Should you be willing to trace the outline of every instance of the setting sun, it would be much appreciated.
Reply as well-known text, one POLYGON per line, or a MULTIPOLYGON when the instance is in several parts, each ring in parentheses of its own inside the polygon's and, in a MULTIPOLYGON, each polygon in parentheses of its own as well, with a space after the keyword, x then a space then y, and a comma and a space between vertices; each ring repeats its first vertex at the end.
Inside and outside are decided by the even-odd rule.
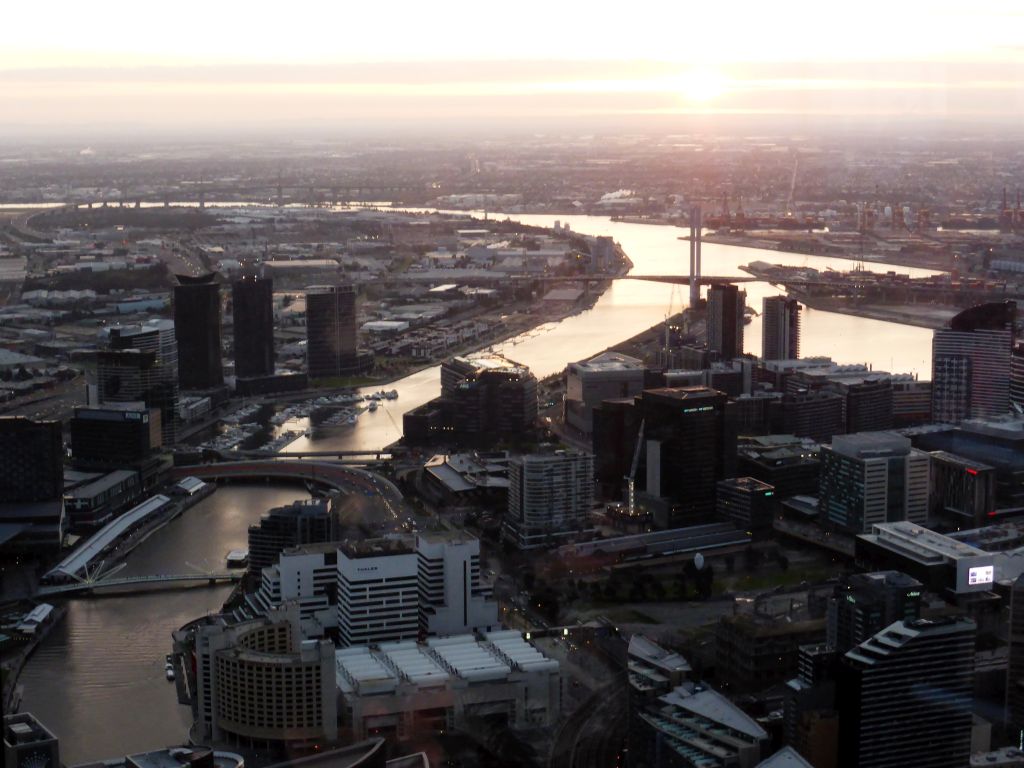
POLYGON ((683 74, 678 78, 678 90, 688 101, 701 103, 710 101, 724 94, 727 83, 726 79, 719 71, 704 69, 690 71, 683 74))

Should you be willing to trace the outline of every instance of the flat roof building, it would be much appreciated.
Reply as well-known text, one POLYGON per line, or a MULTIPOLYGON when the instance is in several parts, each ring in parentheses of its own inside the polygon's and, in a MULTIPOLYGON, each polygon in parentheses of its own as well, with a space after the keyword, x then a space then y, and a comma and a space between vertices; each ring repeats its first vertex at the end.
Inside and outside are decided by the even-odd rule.
POLYGON ((908 438, 888 432, 865 432, 835 436, 831 445, 821 446, 821 472, 818 497, 821 511, 826 521, 844 531, 855 533, 868 532, 873 524, 903 519, 921 525, 928 520, 930 461, 928 454, 913 448, 908 438))
POLYGON ((641 360, 616 352, 608 351, 584 361, 570 363, 566 369, 566 391, 564 403, 564 421, 585 435, 591 435, 593 411, 603 400, 632 397, 644 390, 645 368, 641 360))
POLYGON ((559 662, 544 655, 517 631, 484 632, 478 637, 466 635, 432 639, 424 643, 409 641, 357 646, 336 650, 335 662, 343 725, 351 728, 355 739, 363 738, 370 730, 403 739, 420 730, 444 731, 451 727, 462 728, 475 717, 502 718, 507 728, 546 727, 557 723, 561 708, 561 688, 559 662))

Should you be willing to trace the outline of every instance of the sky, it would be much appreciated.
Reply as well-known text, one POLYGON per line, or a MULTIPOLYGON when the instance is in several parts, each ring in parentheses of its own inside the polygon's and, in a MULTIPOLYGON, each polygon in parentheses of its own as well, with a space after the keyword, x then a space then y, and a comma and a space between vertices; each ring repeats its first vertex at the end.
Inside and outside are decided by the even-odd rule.
POLYGON ((1024 115, 1024 3, 1006 0, 829 3, 818 0, 695 2, 661 0, 483 3, 478 0, 365 2, 183 0, 173 3, 52 0, 44 5, 19 3, 4 7, 0 32, 0 131, 123 125, 184 131, 236 126, 493 124, 526 125, 532 120, 563 119, 585 126, 588 119, 616 116, 757 115, 918 117, 924 119, 1009 119, 1024 115))

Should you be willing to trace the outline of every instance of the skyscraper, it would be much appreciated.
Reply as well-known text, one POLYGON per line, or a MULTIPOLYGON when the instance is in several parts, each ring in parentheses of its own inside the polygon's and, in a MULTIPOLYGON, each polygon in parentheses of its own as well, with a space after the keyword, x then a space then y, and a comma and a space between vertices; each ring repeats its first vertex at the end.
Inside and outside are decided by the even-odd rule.
POLYGON ((746 293, 733 284, 716 284, 709 288, 707 306, 707 339, 709 351, 723 360, 730 360, 744 353, 744 314, 746 293))
POLYGON ((559 451, 552 454, 529 454, 510 460, 508 503, 504 524, 506 534, 520 550, 560 543, 565 537, 581 531, 586 525, 593 498, 593 457, 589 454, 576 451, 559 451))
POLYGON ((273 281, 268 278, 244 277, 232 284, 232 299, 236 377, 243 378, 269 376, 273 374, 275 361, 273 327, 273 281))
POLYGON ((411 540, 404 538, 391 539, 345 540, 339 548, 337 585, 339 645, 346 646, 416 639, 419 635, 419 557, 411 540))
POLYGON ((174 330, 179 352, 179 384, 182 389, 201 390, 217 387, 223 385, 223 374, 221 342, 221 316, 220 289, 213 273, 195 277, 178 275, 173 295, 174 330))
POLYGON ((905 520, 921 524, 927 521, 929 506, 930 459, 927 453, 913 448, 909 439, 893 433, 879 432, 865 432, 849 435, 836 435, 831 445, 823 445, 820 452, 821 470, 819 493, 819 509, 827 522, 851 533, 870 533, 873 524, 905 520))
POLYGON ((800 306, 799 302, 786 296, 776 296, 763 298, 762 325, 762 358, 766 360, 791 359, 798 359, 800 350, 800 306))
POLYGON ((0 417, 0 503, 46 501, 60 498, 63 490, 63 459, 62 430, 60 421, 35 421, 19 416, 9 417, 0 417))
POLYGON ((23 417, 0 417, 0 523, 7 531, 4 539, 0 544, 4 549, 24 551, 55 548, 62 545, 67 522, 63 500, 63 458, 62 427, 59 421, 33 421, 23 417))
MULTIPOLYGON (((1024 735, 1024 574, 1013 581, 1010 593, 1008 664, 1006 687, 1006 719, 1012 733, 1024 735)), ((1019 737, 1013 740, 1019 743, 1019 737)))
POLYGON ((297 500, 290 505, 270 509, 257 524, 248 527, 249 567, 250 573, 259 573, 263 568, 274 565, 283 549, 306 544, 315 544, 335 540, 337 533, 336 515, 332 511, 328 501, 317 499, 297 500))
POLYGON ((160 409, 163 444, 169 446, 176 442, 178 418, 178 353, 173 322, 166 320, 152 320, 140 325, 114 327, 109 330, 109 350, 97 353, 97 383, 100 402, 144 402, 147 406, 160 409))
POLYGON ((1010 396, 1011 410, 1018 415, 1024 415, 1024 341, 1016 343, 1011 357, 1010 380, 1010 396))
POLYGON ((932 400, 932 420, 942 423, 958 423, 969 418, 981 418, 1005 415, 1010 408, 1011 359, 1014 340, 1014 327, 1017 305, 1011 301, 979 305, 963 311, 951 319, 949 328, 937 330, 933 335, 932 400))
POLYGON ((351 285, 335 286, 314 286, 307 289, 306 297, 307 353, 308 372, 311 379, 338 377, 346 374, 346 369, 355 363, 357 347, 356 326, 355 288, 351 285))
POLYGON ((899 571, 878 571, 868 573, 847 575, 836 587, 828 605, 828 644, 831 650, 843 654, 867 640, 894 622, 903 620, 912 621, 920 618, 923 585, 915 579, 899 571))
POLYGON ((846 653, 841 662, 837 689, 839 712, 839 764, 841 768, 893 768, 909 766, 920 768, 961 768, 970 762, 974 660, 976 624, 965 617, 939 620, 898 621, 846 653))
MULTIPOLYGON (((730 437, 726 424, 725 412, 727 397, 722 393, 705 387, 682 387, 645 390, 635 402, 641 414, 644 467, 646 471, 645 493, 649 496, 667 501, 667 512, 656 511, 655 516, 661 527, 667 528, 706 521, 715 513, 716 483, 725 477, 726 466, 735 454, 735 439, 730 437)), ((628 453, 636 441, 636 437, 626 442, 628 453)))

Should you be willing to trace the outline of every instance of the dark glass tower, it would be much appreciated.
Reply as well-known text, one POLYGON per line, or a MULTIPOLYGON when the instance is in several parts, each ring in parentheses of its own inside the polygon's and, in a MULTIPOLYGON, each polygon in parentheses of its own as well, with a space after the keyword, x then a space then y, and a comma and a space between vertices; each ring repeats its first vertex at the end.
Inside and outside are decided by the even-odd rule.
POLYGON ((349 367, 353 366, 357 356, 355 289, 352 285, 335 286, 314 286, 307 289, 306 297, 307 351, 308 374, 311 379, 329 378, 345 375, 349 367))
POLYGON ((33 421, 23 417, 0 417, 0 503, 45 501, 60 498, 63 490, 63 451, 61 422, 57 421, 33 421))
POLYGON ((274 373, 273 300, 273 281, 268 278, 245 277, 233 283, 232 294, 235 362, 235 375, 242 378, 269 376, 274 373))
POLYGON ((763 298, 762 358, 766 360, 799 359, 800 337, 800 306, 798 301, 784 296, 775 296, 763 298))
POLYGON ((203 390, 223 385, 223 371, 221 355, 221 317, 219 284, 215 282, 215 277, 212 273, 196 277, 177 275, 179 283, 174 289, 173 311, 179 358, 178 378, 181 389, 203 390))
POLYGON ((901 766, 927 766, 931 768, 961 768, 970 762, 976 625, 969 619, 948 618, 939 620, 898 621, 846 653, 841 662, 837 689, 839 712, 839 768, 885 768, 901 766))
POLYGON ((722 360, 730 360, 744 353, 744 314, 746 293, 739 290, 735 284, 716 284, 709 288, 707 306, 707 330, 708 350, 722 360))

